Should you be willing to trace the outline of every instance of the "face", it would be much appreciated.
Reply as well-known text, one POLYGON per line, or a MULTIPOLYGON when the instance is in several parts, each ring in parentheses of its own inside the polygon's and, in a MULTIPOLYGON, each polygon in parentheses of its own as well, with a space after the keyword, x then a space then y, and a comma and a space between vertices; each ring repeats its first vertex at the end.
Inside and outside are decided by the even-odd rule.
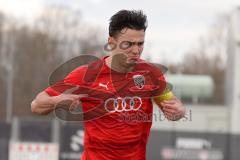
POLYGON ((111 45, 117 47, 111 51, 111 56, 113 56, 121 65, 125 65, 127 66, 137 62, 138 58, 139 59, 142 52, 143 51, 145 34, 144 30, 143 30, 124 29, 115 37, 109 37, 108 42, 109 44, 113 44, 111 45))

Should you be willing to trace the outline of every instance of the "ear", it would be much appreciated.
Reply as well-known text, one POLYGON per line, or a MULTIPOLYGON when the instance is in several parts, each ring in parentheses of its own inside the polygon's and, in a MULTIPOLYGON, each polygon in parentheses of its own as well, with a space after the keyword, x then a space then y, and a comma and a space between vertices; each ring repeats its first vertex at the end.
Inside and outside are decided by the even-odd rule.
POLYGON ((110 36, 108 38, 108 44, 111 49, 115 49, 117 44, 117 42, 115 38, 110 36))
POLYGON ((115 42, 114 38, 110 36, 108 38, 108 43, 111 44, 115 42))

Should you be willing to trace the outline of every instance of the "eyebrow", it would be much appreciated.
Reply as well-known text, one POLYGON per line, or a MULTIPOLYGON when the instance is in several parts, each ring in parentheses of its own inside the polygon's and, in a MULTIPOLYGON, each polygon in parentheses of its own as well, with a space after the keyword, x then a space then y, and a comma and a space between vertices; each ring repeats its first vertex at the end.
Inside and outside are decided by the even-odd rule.
MULTIPOLYGON (((125 41, 125 42, 129 42, 133 44, 135 44, 138 43, 139 44, 139 43, 144 43, 144 41, 125 41)), ((124 42, 124 41, 123 41, 124 42)))

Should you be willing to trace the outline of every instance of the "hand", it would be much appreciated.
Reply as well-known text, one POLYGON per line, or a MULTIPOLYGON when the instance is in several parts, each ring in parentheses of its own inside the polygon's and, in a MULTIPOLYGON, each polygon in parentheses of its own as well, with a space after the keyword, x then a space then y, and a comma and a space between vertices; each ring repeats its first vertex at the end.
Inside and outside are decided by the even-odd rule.
POLYGON ((175 96, 170 100, 167 100, 160 103, 161 107, 162 110, 166 118, 173 121, 176 121, 180 119, 185 116, 186 109, 183 105, 181 101, 175 96))
POLYGON ((56 106, 61 103, 63 103, 67 105, 69 110, 72 111, 78 107, 80 103, 80 98, 89 96, 86 94, 71 94, 78 89, 80 88, 77 86, 72 88, 71 88, 65 91, 61 94, 58 96, 54 97, 55 105, 56 106))

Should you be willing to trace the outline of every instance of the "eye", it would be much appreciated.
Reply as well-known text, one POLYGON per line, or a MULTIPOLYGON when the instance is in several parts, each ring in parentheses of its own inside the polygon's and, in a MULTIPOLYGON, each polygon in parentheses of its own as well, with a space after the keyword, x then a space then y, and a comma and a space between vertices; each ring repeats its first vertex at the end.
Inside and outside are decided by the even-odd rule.
POLYGON ((144 42, 138 42, 137 45, 139 46, 143 46, 144 42))
POLYGON ((133 44, 133 43, 128 41, 124 41, 120 43, 120 48, 122 49, 126 49, 130 48, 133 44))

